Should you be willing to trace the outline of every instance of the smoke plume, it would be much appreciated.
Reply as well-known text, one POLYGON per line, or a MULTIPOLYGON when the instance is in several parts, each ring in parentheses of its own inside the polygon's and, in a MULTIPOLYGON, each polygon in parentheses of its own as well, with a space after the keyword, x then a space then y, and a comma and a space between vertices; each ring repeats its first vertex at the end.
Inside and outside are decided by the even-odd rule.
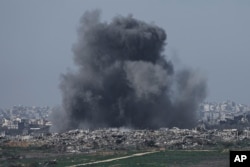
POLYGON ((61 82, 60 86, 63 98, 62 107, 53 113, 53 126, 54 130, 61 131, 77 128, 123 127, 142 128, 150 128, 169 127, 176 126, 182 128, 188 128, 194 126, 196 119, 196 112, 198 105, 206 96, 206 82, 197 72, 187 69, 175 71, 171 62, 167 60, 164 51, 167 36, 164 30, 156 25, 147 23, 136 19, 131 16, 126 17, 118 16, 113 19, 110 23, 100 21, 100 11, 93 11, 84 13, 80 21, 80 26, 78 30, 78 42, 73 45, 74 61, 78 68, 78 72, 68 72, 61 77, 61 82))

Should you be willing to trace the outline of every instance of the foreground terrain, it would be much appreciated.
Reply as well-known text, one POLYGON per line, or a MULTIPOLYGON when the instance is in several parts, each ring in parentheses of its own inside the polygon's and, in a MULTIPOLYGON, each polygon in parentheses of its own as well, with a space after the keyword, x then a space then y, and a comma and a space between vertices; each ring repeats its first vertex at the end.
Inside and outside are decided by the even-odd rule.
POLYGON ((94 153, 68 154, 58 154, 46 152, 46 150, 40 150, 32 148, 28 149, 20 148, 13 148, 6 150, 8 148, 3 148, 5 149, 1 149, 1 153, 0 166, 4 166, 37 167, 41 166, 68 167, 88 166, 105 167, 113 166, 114 167, 128 167, 132 166, 151 167, 182 166, 209 167, 219 166, 221 167, 225 166, 229 166, 229 154, 228 150, 224 151, 212 150, 167 150, 163 151, 149 150, 145 150, 146 153, 137 153, 140 152, 145 152, 143 151, 114 151, 94 153), (9 154, 9 158, 3 158, 3 154, 7 153, 9 154), (26 155, 26 157, 20 158, 21 154, 26 155))
POLYGON ((249 130, 241 131, 235 129, 215 130, 194 130, 173 128, 171 129, 147 130, 117 129, 81 130, 74 130, 62 133, 44 134, 40 136, 33 136, 29 135, 23 136, 8 136, 0 137, 0 167, 42 167, 46 166, 63 167, 69 166, 73 167, 82 166, 101 166, 105 167, 111 166, 116 167, 143 166, 193 166, 198 167, 213 166, 228 166, 229 160, 229 150, 250 150, 250 145, 249 130))

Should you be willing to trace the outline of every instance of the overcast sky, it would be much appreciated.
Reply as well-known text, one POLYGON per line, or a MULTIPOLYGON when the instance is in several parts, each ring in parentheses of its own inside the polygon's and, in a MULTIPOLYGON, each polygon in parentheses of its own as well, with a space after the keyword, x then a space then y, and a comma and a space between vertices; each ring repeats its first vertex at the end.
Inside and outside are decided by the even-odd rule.
POLYGON ((167 0, 130 0, 50 0, 41 1, 25 0, 19 1, 11 0, 0 0, 0 107, 4 108, 20 104, 31 106, 40 106, 47 105, 52 106, 61 104, 61 95, 58 87, 60 80, 60 74, 65 72, 69 69, 75 69, 72 57, 74 56, 71 51, 72 45, 76 40, 76 30, 79 24, 79 19, 86 10, 102 9, 102 21, 109 21, 116 15, 127 15, 131 13, 135 18, 143 20, 147 22, 153 22, 166 30, 168 36, 166 49, 165 53, 177 63, 199 70, 207 77, 208 83, 208 96, 206 101, 213 101, 220 102, 226 100, 231 100, 250 105, 250 25, 250 1, 246 0, 237 1, 225 0, 188 0, 173 1, 167 0))

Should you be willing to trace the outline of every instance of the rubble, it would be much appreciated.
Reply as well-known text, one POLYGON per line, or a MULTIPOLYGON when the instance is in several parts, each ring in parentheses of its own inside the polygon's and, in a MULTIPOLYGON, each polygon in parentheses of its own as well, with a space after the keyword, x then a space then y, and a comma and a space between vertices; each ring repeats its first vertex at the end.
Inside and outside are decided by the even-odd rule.
POLYGON ((196 129, 186 129, 172 128, 170 129, 166 128, 162 128, 158 130, 137 130, 118 128, 113 128, 109 129, 86 130, 80 129, 73 130, 63 133, 53 133, 49 135, 45 136, 34 137, 26 136, 17 136, 9 138, 5 136, 5 140, 1 139, 0 144, 1 145, 8 143, 23 142, 30 146, 39 146, 47 148, 53 148, 54 151, 61 152, 75 153, 86 152, 93 152, 103 150, 118 150, 141 149, 149 148, 149 147, 169 149, 203 149, 207 146, 215 146, 219 143, 224 142, 231 142, 233 143, 239 141, 249 140, 249 130, 239 131, 236 129, 231 129, 219 130, 215 129, 211 130, 204 130, 200 131, 196 129))
POLYGON ((231 146, 246 148, 250 149, 250 128, 246 128, 250 126, 250 107, 242 104, 238 104, 229 101, 221 103, 203 103, 200 107, 200 118, 199 125, 194 129, 179 129, 178 127, 168 128, 161 128, 157 130, 147 130, 149 129, 140 130, 124 128, 110 128, 90 130, 91 129, 78 129, 72 130, 62 133, 50 133, 49 130, 52 124, 47 120, 52 108, 47 107, 35 107, 15 106, 9 109, 1 110, 0 108, 0 149, 2 146, 13 147, 33 147, 33 146, 51 150, 57 153, 91 153, 101 151, 124 150, 140 150, 149 148, 166 149, 201 149, 218 148, 227 149, 231 146))

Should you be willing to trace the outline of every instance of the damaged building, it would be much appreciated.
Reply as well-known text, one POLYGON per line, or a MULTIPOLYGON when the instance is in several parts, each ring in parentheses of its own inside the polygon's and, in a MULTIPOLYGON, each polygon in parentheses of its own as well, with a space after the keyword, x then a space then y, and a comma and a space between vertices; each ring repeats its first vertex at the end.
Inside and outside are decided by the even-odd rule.
POLYGON ((219 143, 230 143, 232 144, 238 142, 250 141, 250 130, 246 129, 242 131, 235 129, 215 130, 197 129, 180 129, 175 127, 170 129, 166 128, 162 128, 158 130, 137 130, 121 128, 113 128, 93 130, 89 130, 77 129, 62 133, 53 133, 42 136, 23 136, 1 137, 1 145, 8 145, 8 143, 12 143, 20 144, 24 142, 30 146, 37 146, 45 148, 53 148, 53 150, 59 153, 76 153, 85 152, 85 153, 102 151, 113 150, 140 150, 149 148, 168 149, 204 149, 217 147, 219 143))

